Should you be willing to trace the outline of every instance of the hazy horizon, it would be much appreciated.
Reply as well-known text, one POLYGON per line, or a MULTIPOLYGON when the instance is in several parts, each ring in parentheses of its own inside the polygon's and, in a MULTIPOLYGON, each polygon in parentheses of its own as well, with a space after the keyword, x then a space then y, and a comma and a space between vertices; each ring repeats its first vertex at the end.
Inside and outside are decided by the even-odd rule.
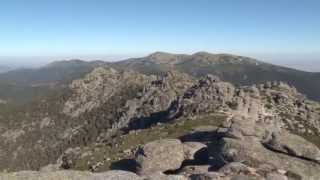
MULTIPOLYGON (((15 57, 11 56, 7 57, 0 56, 0 66, 7 66, 13 68, 31 68, 40 67, 48 64, 52 62, 57 61, 77 59, 87 61, 99 60, 112 62, 116 61, 125 60, 131 58, 137 58, 146 56, 154 52, 149 52, 147 53, 123 54, 119 54, 81 55, 74 55, 52 56, 45 56, 15 57)), ((229 52, 208 52, 211 53, 229 53, 237 55, 246 56, 254 58, 258 60, 277 65, 293 68, 300 70, 312 72, 320 72, 320 54, 307 53, 287 54, 286 53, 280 54, 270 54, 258 53, 254 54, 246 53, 242 54, 229 52)), ((169 52, 167 53, 192 54, 199 51, 193 52, 169 52)))
POLYGON ((228 53, 252 57, 271 63, 290 66, 301 69, 312 71, 320 71, 319 66, 313 64, 320 64, 320 25, 319 21, 320 15, 320 1, 312 0, 301 1, 283 0, 258 1, 254 0, 224 1, 202 0, 195 1, 175 0, 142 0, 138 3, 128 0, 111 1, 97 0, 92 1, 82 0, 58 0, 54 1, 44 0, 31 0, 24 4, 21 0, 3 1, 0 7, 0 20, 1 24, 0 35, 0 64, 11 64, 15 66, 37 66, 46 64, 53 61, 65 59, 82 59, 86 60, 99 59, 112 61, 134 57, 144 56, 155 51, 162 51, 174 53, 191 53, 199 51, 205 51, 213 53, 228 53))

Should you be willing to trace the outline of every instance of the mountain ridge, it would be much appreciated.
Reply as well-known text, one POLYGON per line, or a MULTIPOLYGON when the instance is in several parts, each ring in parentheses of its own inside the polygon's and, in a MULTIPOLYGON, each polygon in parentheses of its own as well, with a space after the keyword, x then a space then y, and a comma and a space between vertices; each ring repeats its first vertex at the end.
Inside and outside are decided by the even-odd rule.
POLYGON ((320 95, 316 92, 320 91, 320 82, 319 73, 307 72, 286 67, 279 66, 257 60, 252 58, 241 56, 225 54, 213 54, 200 52, 189 55, 164 53, 156 53, 156 60, 153 55, 140 58, 136 58, 117 62, 114 63, 115 67, 126 69, 132 69, 147 74, 157 74, 169 71, 171 69, 178 70, 198 78, 206 76, 208 74, 213 74, 219 76, 224 80, 235 84, 246 85, 261 83, 268 81, 284 81, 297 87, 298 89, 309 97, 315 100, 320 100, 320 95), (157 61, 157 58, 164 56, 167 57, 162 61, 157 61))
MULTIPOLYGON (((89 62, 80 60, 66 60, 53 62, 45 66, 35 69, 23 69, 11 71, 0 74, 0 98, 9 102, 13 102, 24 97, 31 97, 29 98, 24 98, 23 102, 28 102, 39 93, 43 92, 59 86, 66 86, 67 83, 75 79, 82 77, 87 73, 91 72, 95 67, 108 66, 118 69, 127 70, 133 70, 148 75, 160 75, 173 70, 180 71, 196 78, 200 78, 210 74, 218 75, 222 80, 230 82, 237 85, 250 85, 260 83, 267 81, 283 81, 295 86, 300 91, 305 94, 310 98, 314 100, 320 100, 320 96, 318 92, 320 89, 320 73, 307 72, 285 67, 275 65, 257 60, 253 58, 229 54, 214 54, 206 52, 199 52, 191 54, 175 54, 164 52, 156 52, 147 56, 139 58, 132 58, 115 62, 93 61, 89 62), (25 91, 21 90, 25 87, 25 91)), ((44 95, 48 93, 41 93, 44 95)))

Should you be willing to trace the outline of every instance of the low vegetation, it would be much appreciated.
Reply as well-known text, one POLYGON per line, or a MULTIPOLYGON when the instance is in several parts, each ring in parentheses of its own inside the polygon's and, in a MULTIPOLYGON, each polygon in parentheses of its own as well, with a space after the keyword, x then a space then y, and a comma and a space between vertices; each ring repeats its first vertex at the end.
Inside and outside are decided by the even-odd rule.
POLYGON ((120 168, 117 165, 121 159, 132 158, 131 155, 130 149, 134 149, 139 146, 155 140, 169 138, 178 138, 186 134, 196 127, 201 126, 220 126, 227 116, 223 114, 212 114, 200 116, 195 119, 181 119, 176 121, 172 123, 163 124, 159 124, 151 128, 142 130, 132 131, 127 134, 123 135, 119 135, 115 137, 109 141, 105 143, 97 144, 92 144, 91 146, 83 147, 80 149, 81 154, 78 159, 75 159, 73 169, 80 170, 92 170, 100 172, 116 168, 114 169, 120 168))

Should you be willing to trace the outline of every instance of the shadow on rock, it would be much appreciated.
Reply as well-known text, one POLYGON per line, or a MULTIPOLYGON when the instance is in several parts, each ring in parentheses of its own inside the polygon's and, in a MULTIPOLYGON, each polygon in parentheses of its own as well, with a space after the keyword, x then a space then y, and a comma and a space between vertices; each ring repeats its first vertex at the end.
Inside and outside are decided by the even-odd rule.
POLYGON ((136 172, 137 170, 138 165, 136 161, 132 159, 123 159, 112 163, 111 166, 111 170, 120 170, 127 171, 136 172))
POLYGON ((179 139, 183 142, 196 142, 211 141, 216 135, 216 133, 214 132, 199 132, 195 131, 197 132, 193 132, 180 137, 179 139))
MULTIPOLYGON (((224 149, 225 143, 222 138, 216 138, 208 144, 208 149, 209 163, 211 166, 210 170, 213 171, 215 171, 219 169, 228 163, 228 162, 224 154, 225 154, 224 149)), ((231 158, 230 161, 232 162, 231 158)))
POLYGON ((184 160, 180 168, 176 170, 170 170, 165 172, 165 174, 171 175, 174 174, 178 174, 183 171, 184 167, 191 166, 207 165, 209 161, 209 157, 208 150, 207 148, 203 148, 194 154, 194 159, 190 160, 184 160))

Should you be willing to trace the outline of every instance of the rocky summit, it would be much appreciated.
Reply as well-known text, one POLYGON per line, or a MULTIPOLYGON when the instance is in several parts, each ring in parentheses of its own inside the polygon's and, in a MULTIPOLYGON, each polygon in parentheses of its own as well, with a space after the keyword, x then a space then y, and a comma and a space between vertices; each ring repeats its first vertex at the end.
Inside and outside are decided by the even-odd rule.
MULTIPOLYGON (((320 104, 309 99, 290 84, 280 81, 268 81, 259 84, 238 86, 222 80, 218 76, 209 74, 200 78, 171 68, 159 74, 150 74, 139 71, 105 65, 97 68, 83 77, 73 81, 62 91, 33 102, 32 106, 15 107, 18 113, 2 116, 0 135, 1 142, 0 147, 0 179, 87 179, 98 180, 103 179, 130 180, 243 180, 318 180, 320 176, 320 104)), ((180 63, 187 57, 183 55, 174 56, 169 54, 157 53, 148 56, 152 61, 161 65, 170 61, 170 67, 180 63)), ((199 53, 192 56, 212 62, 210 54, 199 53)), ((258 63, 248 59, 249 64, 258 63)), ((215 62, 220 63, 220 55, 215 62)))

